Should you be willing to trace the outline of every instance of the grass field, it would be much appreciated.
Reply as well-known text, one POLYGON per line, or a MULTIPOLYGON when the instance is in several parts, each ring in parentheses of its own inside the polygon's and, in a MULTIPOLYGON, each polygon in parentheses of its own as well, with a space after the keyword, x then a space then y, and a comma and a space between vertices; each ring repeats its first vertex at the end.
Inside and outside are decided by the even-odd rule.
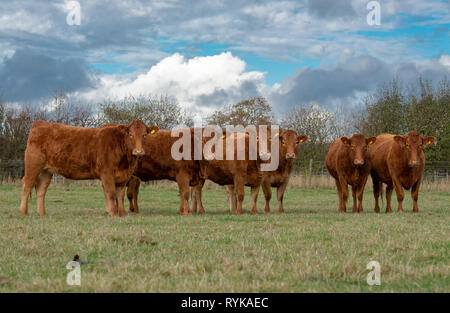
POLYGON ((37 217, 34 195, 28 217, 21 217, 19 210, 21 186, 0 186, 0 292, 82 291, 87 292, 383 292, 450 292, 449 262, 450 240, 450 192, 421 192, 419 199, 420 214, 413 214, 409 192, 404 204, 405 214, 373 214, 373 198, 369 190, 364 194, 364 214, 337 214, 337 193, 332 189, 312 189, 288 188, 285 197, 286 214, 277 213, 275 199, 272 200, 272 214, 263 214, 263 196, 259 197, 259 215, 249 215, 249 194, 247 192, 243 216, 229 214, 224 188, 212 186, 203 192, 206 215, 178 216, 179 199, 177 189, 170 184, 165 187, 149 185, 140 190, 140 214, 129 214, 124 218, 113 218, 106 215, 102 190, 93 186, 51 185, 47 195, 47 217, 37 217), (76 254, 89 263, 81 266, 81 286, 66 285, 67 264, 76 254), (381 264, 381 286, 368 286, 366 264, 373 259, 381 264))

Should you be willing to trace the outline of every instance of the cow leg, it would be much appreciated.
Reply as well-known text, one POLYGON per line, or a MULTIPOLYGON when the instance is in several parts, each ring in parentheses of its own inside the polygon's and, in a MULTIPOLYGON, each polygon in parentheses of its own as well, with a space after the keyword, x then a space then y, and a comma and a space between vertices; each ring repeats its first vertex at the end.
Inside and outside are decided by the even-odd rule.
POLYGON ((139 213, 138 202, 138 196, 140 188, 140 180, 137 180, 136 183, 134 190, 133 202, 134 206, 134 213, 139 213))
POLYGON ((393 191, 393 187, 394 188, 392 184, 388 184, 386 188, 386 203, 387 201, 386 208, 386 213, 392 213, 391 200, 393 191))
POLYGON ((137 178, 132 177, 128 184, 127 193, 127 197, 129 201, 130 208, 129 208, 131 212, 135 213, 139 213, 138 204, 138 196, 140 184, 140 180, 137 178))
POLYGON ((363 198, 363 195, 366 183, 367 183, 367 178, 369 177, 366 177, 358 187, 356 190, 356 196, 358 200, 358 212, 361 213, 363 212, 362 202, 363 198))
POLYGON ((204 214, 205 212, 205 210, 202 201, 202 189, 204 185, 205 181, 206 180, 203 180, 199 183, 198 188, 196 191, 196 199, 198 203, 199 207, 199 214, 204 214))
POLYGON ((204 214, 205 212, 205 210, 202 201, 202 193, 203 183, 197 191, 197 201, 199 206, 199 210, 198 213, 200 214, 204 214))
POLYGON ((190 209, 192 213, 197 213, 197 192, 196 187, 198 186, 193 186, 195 187, 190 187, 190 193, 191 205, 191 209, 190 209))
POLYGON ((116 185, 116 197, 117 201, 118 211, 120 217, 126 216, 126 213, 124 205, 125 189, 125 185, 116 185))
POLYGON ((101 179, 102 181, 106 203, 109 215, 112 216, 117 216, 118 214, 118 210, 117 199, 115 183, 113 177, 109 176, 105 176, 101 179))
POLYGON ((32 190, 35 185, 42 168, 39 164, 35 164, 28 161, 26 163, 25 174, 22 180, 22 194, 20 210, 22 215, 28 215, 28 199, 31 195, 32 190))
POLYGON ((35 181, 36 181, 37 176, 36 174, 33 178, 25 176, 22 180, 22 194, 20 210, 22 215, 28 215, 28 199, 31 195, 32 190, 35 185, 35 181))
POLYGON ((233 185, 226 185, 227 197, 228 198, 230 211, 231 213, 235 213, 236 211, 236 204, 237 198, 236 200, 235 186, 233 185))
POLYGON ((342 199, 339 212, 344 213, 346 212, 346 204, 349 196, 349 192, 348 187, 346 180, 342 177, 339 177, 340 188, 341 192, 341 199, 342 199))
POLYGON ((183 215, 191 215, 189 204, 189 198, 190 194, 189 189, 189 179, 186 175, 180 174, 181 175, 177 175, 176 180, 178 185, 180 197, 180 214, 183 215))
POLYGON ((341 213, 345 212, 345 210, 343 210, 343 206, 342 191, 341 185, 338 179, 335 179, 335 182, 337 189, 339 201, 338 212, 341 213))
POLYGON ((400 214, 403 210, 402 206, 402 202, 404 198, 404 194, 403 189, 400 182, 395 178, 393 178, 393 182, 397 197, 398 205, 398 211, 400 214))
POLYGON ((379 203, 380 187, 382 188, 382 186, 378 179, 373 176, 375 175, 371 175, 373 184, 373 192, 375 200, 375 206, 374 211, 377 213, 381 212, 380 211, 379 203))
POLYGON ((135 208, 134 210, 133 197, 133 193, 132 186, 130 185, 128 185, 126 193, 129 203, 129 208, 130 212, 134 212, 135 208))
POLYGON ((262 184, 262 188, 265 198, 265 213, 270 213, 270 202, 272 195, 271 186, 269 181, 267 180, 263 180, 262 184))
POLYGON ((260 186, 252 186, 251 189, 252 207, 252 214, 257 214, 257 200, 259 192, 260 186))
POLYGON ((418 204, 418 200, 419 188, 421 183, 421 179, 419 179, 412 187, 411 191, 411 195, 413 200, 413 211, 414 213, 418 213, 419 211, 418 204))
POLYGON ((277 188, 277 192, 278 208, 280 213, 284 213, 283 201, 284 195, 288 183, 286 180, 282 185, 277 188))
POLYGON ((37 209, 37 211, 40 216, 44 216, 46 214, 45 211, 45 198, 46 192, 51 181, 52 175, 53 174, 47 171, 42 171, 39 175, 37 179, 36 186, 37 209))
POLYGON ((235 192, 237 200, 237 204, 236 213, 238 214, 242 214, 243 212, 243 208, 242 208, 244 197, 244 192, 245 194, 244 187, 244 181, 243 177, 236 175, 234 178, 234 180, 235 192))
POLYGON ((193 213, 197 213, 197 205, 199 208, 198 213, 200 214, 204 214, 205 210, 202 203, 202 193, 203 183, 201 183, 197 185, 190 188, 191 190, 191 202, 192 200, 191 207, 191 212, 193 213))
POLYGON ((352 196, 353 200, 352 213, 354 213, 358 212, 357 203, 356 195, 357 193, 357 188, 354 186, 352 186, 352 196))

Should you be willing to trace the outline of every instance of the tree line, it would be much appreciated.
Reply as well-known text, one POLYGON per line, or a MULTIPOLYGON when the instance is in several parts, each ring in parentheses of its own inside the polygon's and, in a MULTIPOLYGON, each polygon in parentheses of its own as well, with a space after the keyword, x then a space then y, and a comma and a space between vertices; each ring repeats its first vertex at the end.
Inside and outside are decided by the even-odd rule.
MULTIPOLYGON (((419 78, 416 84, 404 87, 398 79, 387 82, 363 99, 360 107, 351 111, 343 106, 331 109, 322 107, 318 104, 312 103, 305 104, 299 103, 283 114, 279 119, 275 118, 272 107, 264 97, 259 96, 222 107, 206 117, 206 122, 224 127, 228 125, 264 125, 279 124, 282 128, 295 129, 299 135, 308 134, 308 141, 301 146, 301 157, 297 159, 300 170, 307 170, 311 159, 316 167, 322 166, 331 141, 343 135, 351 135, 357 132, 370 136, 386 133, 404 134, 412 130, 417 130, 423 135, 437 137, 437 144, 424 150, 428 162, 450 162, 450 85, 447 78, 436 83, 419 78)), ((73 101, 62 92, 56 90, 47 104, 22 106, 0 102, 0 160, 23 160, 28 134, 34 121, 43 120, 52 121, 74 126, 97 127, 107 123, 128 123, 135 119, 140 119, 149 125, 157 125, 162 129, 170 129, 178 125, 193 126, 193 116, 180 106, 176 99, 168 96, 140 95, 127 97, 117 100, 106 99, 96 105, 73 101)))

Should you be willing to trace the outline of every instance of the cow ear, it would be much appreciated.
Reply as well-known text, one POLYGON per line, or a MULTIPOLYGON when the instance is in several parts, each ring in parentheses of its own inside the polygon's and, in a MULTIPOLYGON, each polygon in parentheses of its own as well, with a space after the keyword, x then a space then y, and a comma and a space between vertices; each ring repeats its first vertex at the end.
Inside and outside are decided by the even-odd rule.
POLYGON ((126 134, 129 134, 129 129, 130 129, 129 125, 118 124, 120 125, 117 126, 120 131, 126 134))
POLYGON ((159 132, 159 127, 157 126, 150 126, 152 127, 147 127, 147 130, 149 134, 155 134, 158 130, 159 132))
POLYGON ((303 136, 299 136, 297 137, 297 141, 298 143, 302 143, 306 141, 307 141, 308 137, 305 135, 301 135, 303 136))
POLYGON ((340 138, 343 143, 347 145, 350 144, 350 139, 348 137, 344 136, 340 138))
POLYGON ((367 138, 366 140, 366 144, 369 145, 373 145, 371 144, 375 143, 376 139, 376 137, 372 136, 374 137, 367 138))
POLYGON ((423 141, 423 145, 428 146, 435 142, 436 138, 433 136, 429 136, 427 137, 422 139, 423 141))
POLYGON ((406 145, 406 138, 403 136, 396 135, 395 137, 394 135, 394 139, 401 147, 402 145, 402 147, 406 145))

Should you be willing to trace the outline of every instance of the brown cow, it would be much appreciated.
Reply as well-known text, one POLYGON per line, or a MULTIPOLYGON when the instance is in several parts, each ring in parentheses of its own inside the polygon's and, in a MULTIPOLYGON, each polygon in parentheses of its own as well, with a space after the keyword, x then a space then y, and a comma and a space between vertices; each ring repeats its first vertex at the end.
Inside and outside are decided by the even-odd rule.
POLYGON ((34 186, 36 190, 38 214, 45 215, 45 195, 53 174, 58 174, 70 179, 78 180, 91 179, 101 179, 108 211, 111 216, 125 215, 123 200, 124 188, 136 166, 138 157, 144 155, 143 141, 147 134, 157 132, 158 126, 148 127, 141 121, 136 120, 128 125, 119 125, 100 128, 88 128, 69 126, 57 123, 42 121, 36 121, 31 128, 25 153, 25 175, 22 181, 23 188, 22 192, 21 213, 25 216, 28 212, 28 199, 34 186))
POLYGON ((297 157, 299 148, 299 144, 304 142, 309 138, 305 135, 299 136, 295 130, 280 130, 279 159, 279 165, 276 171, 268 171, 263 173, 262 189, 264 193, 266 202, 265 207, 265 213, 270 213, 270 202, 272 194, 271 187, 277 187, 277 192, 278 208, 280 213, 284 213, 283 200, 284 194, 292 172, 294 167, 294 162, 297 157))
MULTIPOLYGON (((277 187, 277 196, 279 212, 284 213, 283 200, 284 194, 291 174, 294 167, 294 162, 298 154, 299 144, 306 141, 309 138, 305 135, 299 136, 295 130, 284 130, 280 129, 278 133, 280 138, 279 145, 279 164, 277 170, 273 171, 266 171, 262 172, 263 178, 261 185, 264 193, 266 202, 265 209, 265 213, 270 213, 270 202, 272 194, 271 187, 277 187)), ((233 193, 234 187, 233 185, 227 185, 227 195, 230 205, 230 210, 234 211, 236 207, 236 198, 233 193)))
MULTIPOLYGON (((224 160, 204 160, 200 161, 203 175, 207 178, 220 185, 235 185, 231 197, 236 197, 235 203, 237 203, 236 208, 236 214, 243 214, 242 204, 244 197, 244 186, 251 186, 252 208, 252 214, 257 214, 256 202, 262 178, 260 167, 261 161, 258 156, 257 160, 249 160, 249 135, 242 133, 233 133, 234 139, 234 160, 226 160, 226 137, 223 141, 224 160), (245 155, 244 160, 238 160, 237 155, 237 144, 239 136, 245 136, 245 155)), ((204 210, 201 199, 201 192, 204 182, 203 180, 199 185, 195 186, 192 191, 192 212, 196 212, 198 203, 200 207, 199 213, 204 213, 204 210)))
POLYGON ((353 212, 363 212, 362 201, 364 189, 371 167, 371 163, 369 153, 369 146, 377 141, 376 137, 367 138, 361 134, 354 134, 351 138, 343 137, 336 139, 330 146, 326 159, 326 166, 329 172, 335 181, 339 197, 339 213, 346 212, 346 204, 349 195, 348 184, 352 186, 353 206, 353 212), (357 207, 356 199, 357 197, 359 202, 357 207))
MULTIPOLYGON (((171 131, 167 130, 160 130, 157 135, 146 140, 145 149, 151 151, 138 160, 138 166, 133 174, 134 176, 128 184, 127 195, 130 202, 130 211, 138 213, 137 199, 139 190, 140 180, 144 181, 168 179, 177 182, 180 196, 180 214, 190 215, 189 200, 189 186, 193 186, 199 184, 201 177, 199 161, 194 159, 193 150, 190 160, 175 160, 171 154, 172 145, 180 138, 171 136, 171 131)), ((191 127, 191 145, 194 141, 193 130, 191 127)))
POLYGON ((417 204, 419 189, 422 179, 425 163, 425 157, 422 148, 431 144, 435 141, 435 137, 431 136, 424 138, 416 131, 412 131, 406 135, 402 135, 382 134, 378 136, 376 142, 370 150, 370 154, 372 161, 372 166, 371 175, 374 187, 375 207, 375 212, 379 213, 380 209, 378 199, 383 183, 387 184, 386 195, 387 205, 386 212, 392 212, 391 203, 391 198, 394 187, 395 188, 398 202, 398 212, 403 212, 402 203, 404 196, 403 187, 407 190, 411 189, 411 194, 413 201, 413 212, 418 212, 418 204, 417 204))

